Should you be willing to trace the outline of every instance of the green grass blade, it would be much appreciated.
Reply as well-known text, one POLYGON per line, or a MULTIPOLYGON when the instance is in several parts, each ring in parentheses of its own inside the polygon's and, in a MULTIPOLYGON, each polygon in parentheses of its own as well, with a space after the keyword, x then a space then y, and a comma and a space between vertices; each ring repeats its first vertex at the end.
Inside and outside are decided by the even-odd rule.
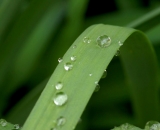
MULTIPOLYGON (((0 5, 0 21, 1 19, 0 26, 0 40, 1 42, 2 37, 5 30, 12 20, 17 12, 20 8, 20 4, 22 3, 22 0, 14 0, 16 1, 10 0, 3 0, 1 4, 0 5)), ((0 43, 1 45, 2 43, 0 42, 0 43)))
POLYGON ((148 30, 153 28, 154 27, 159 24, 160 18, 160 7, 158 8, 157 8, 151 12, 150 12, 142 17, 134 21, 127 25, 127 27, 130 27, 138 29, 142 31, 148 31, 148 30))
POLYGON ((130 42, 130 44, 126 44, 121 50, 122 51, 121 56, 124 67, 126 71, 127 76, 129 79, 130 88, 131 92, 131 95, 133 99, 133 106, 135 110, 137 119, 138 125, 144 125, 145 122, 152 119, 154 115, 155 120, 158 120, 160 116, 159 115, 159 99, 158 94, 159 94, 158 90, 159 82, 159 71, 156 57, 157 56, 153 55, 154 51, 151 45, 146 37, 141 37, 137 32, 132 36, 129 37, 133 40, 129 41, 131 39, 127 39, 126 42, 130 42), (148 111, 151 111, 152 108, 152 113, 148 111), (140 42, 140 44, 137 43, 140 42))
POLYGON ((26 95, 11 109, 4 118, 7 120, 9 120, 11 122, 18 122, 19 124, 23 125, 23 124, 25 120, 28 116, 39 97, 47 82, 49 80, 47 79, 45 80, 37 86, 26 95))
POLYGON ((120 41, 126 44, 121 48, 121 52, 122 60, 126 70, 129 80, 132 82, 131 87, 133 90, 132 98, 133 98, 133 105, 135 108, 135 119, 139 118, 136 122, 141 125, 149 119, 159 119, 159 105, 157 102, 158 95, 157 91, 158 87, 158 74, 157 70, 158 70, 157 64, 154 52, 148 41, 142 33, 133 29, 114 26, 108 25, 100 25, 93 25, 80 35, 63 57, 63 61, 58 65, 50 79, 47 85, 36 104, 27 120, 24 125, 23 130, 40 130, 49 129, 53 128, 58 127, 56 122, 58 118, 62 116, 67 120, 64 126, 59 126, 62 130, 66 130, 73 129, 76 125, 83 111, 91 96, 95 89, 95 82, 99 81, 104 71, 105 70, 117 51, 120 47, 118 43, 120 41), (63 83, 64 87, 60 92, 63 92, 68 95, 68 100, 64 106, 58 106, 54 104, 53 99, 59 91, 54 88, 55 84, 59 81, 63 83), (112 44, 106 48, 102 48, 97 45, 96 38, 100 36, 105 34, 110 36, 112 40, 112 44), (69 62, 73 65, 73 69, 69 71, 64 70, 64 64, 69 62), (83 40, 85 36, 91 39, 91 43, 84 43, 83 40), (74 54, 76 57, 76 61, 71 61, 70 59, 74 54), (140 102, 142 103, 141 108, 136 109, 140 102), (149 104, 143 102, 147 98, 149 104), (136 75, 140 75, 142 77, 137 78, 136 75), (142 89, 143 91, 143 95, 140 93, 142 89), (78 47, 73 48, 74 44, 78 47), (88 75, 92 72, 92 76, 88 75), (154 113, 150 114, 151 110, 154 113), (136 89, 139 87, 140 91, 136 89), (145 96, 149 93, 148 97, 145 96), (139 93, 137 95, 134 93, 139 93), (135 95, 139 97, 134 97, 135 95), (144 113, 148 115, 143 115, 144 113), (139 56, 137 59, 137 55, 139 56))
MULTIPOLYGON (((9 51, 6 54, 7 50, 3 55, 3 51, 0 52, 2 57, 1 61, 3 61, 0 65, 1 66, 0 71, 0 87, 4 90, 2 94, 0 94, 0 99, 4 101, 7 100, 8 96, 19 86, 25 81, 27 80, 36 66, 40 58, 44 52, 49 43, 48 40, 54 35, 57 30, 58 24, 59 26, 61 19, 62 21, 62 16, 64 12, 64 5, 60 2, 54 2, 56 3, 50 5, 47 9, 43 15, 38 18, 36 20, 39 19, 36 26, 35 24, 34 27, 28 28, 25 30, 19 28, 19 26, 17 30, 17 28, 11 32, 10 37, 12 37, 7 43, 8 46, 5 46, 7 44, 4 44, 4 47, 0 48, 0 49, 4 48, 9 51), (17 37, 22 40, 23 39, 22 45, 19 45, 18 39, 12 39, 14 36, 17 37), (22 37, 23 33, 27 32, 27 38, 22 37), (32 29, 30 34, 26 31, 32 29), (11 47, 12 44, 15 47, 11 47), (14 41, 10 41, 11 39, 14 41), (18 35, 21 34, 22 32, 22 35, 18 35), (10 82, 7 81, 10 80, 10 82), (19 48, 18 50, 16 49, 19 48)), ((26 17, 27 20, 28 14, 21 19, 19 21, 19 25, 20 25, 24 26, 24 29, 28 24, 32 24, 30 23, 26 23, 23 25, 23 22, 26 17)), ((3 109, 5 106, 1 100, 0 108, 3 109)), ((30 6, 31 10, 33 9, 30 6)), ((32 21, 33 20, 34 21, 35 19, 30 20, 32 21)), ((27 11, 30 12, 30 10, 27 11)))

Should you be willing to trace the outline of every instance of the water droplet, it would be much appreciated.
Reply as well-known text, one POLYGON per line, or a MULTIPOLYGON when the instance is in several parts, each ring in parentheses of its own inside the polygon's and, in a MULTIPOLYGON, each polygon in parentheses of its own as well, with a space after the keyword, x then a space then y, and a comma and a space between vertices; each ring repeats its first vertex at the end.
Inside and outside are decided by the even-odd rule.
POLYGON ((73 66, 70 62, 66 62, 68 63, 64 64, 64 69, 67 71, 71 70, 73 67, 73 66))
POLYGON ((123 44, 124 43, 120 41, 118 42, 119 46, 122 46, 123 44))
POLYGON ((111 38, 106 35, 101 35, 103 36, 99 36, 96 41, 97 41, 98 46, 103 47, 101 48, 105 48, 108 47, 111 43, 111 38))
POLYGON ((72 48, 74 49, 77 48, 76 44, 75 46, 74 44, 72 48))
POLYGON ((76 56, 71 56, 71 61, 75 61, 76 60, 76 56))
POLYGON ((60 106, 64 105, 67 101, 68 100, 68 96, 63 92, 58 92, 53 99, 53 100, 55 104, 55 105, 60 106))
POLYGON ((14 127, 14 129, 19 129, 20 128, 19 124, 15 124, 14 127))
POLYGON ((98 81, 96 81, 95 84, 96 84, 95 91, 94 92, 100 91, 99 90, 100 88, 100 84, 99 86, 98 81))
POLYGON ((156 130, 158 126, 160 129, 160 125, 159 122, 155 121, 150 121, 148 122, 147 122, 145 126, 145 130, 156 130))
POLYGON ((55 86, 56 89, 59 90, 63 88, 63 86, 62 82, 58 82, 55 86))
POLYGON ((57 130, 57 128, 52 128, 49 130, 57 130))
POLYGON ((90 43, 91 41, 88 37, 84 37, 83 42, 86 43, 90 43))
POLYGON ((62 58, 58 58, 58 61, 59 63, 63 61, 63 59, 62 58))
POLYGON ((101 78, 106 78, 107 74, 107 71, 105 69, 104 71, 101 78))
POLYGON ((92 76, 94 74, 90 73, 89 76, 92 76))
POLYGON ((66 123, 66 119, 63 117, 59 117, 57 120, 57 126, 62 126, 66 123))
POLYGON ((117 50, 116 54, 115 52, 115 56, 119 56, 120 54, 120 50, 117 50))
POLYGON ((3 119, 0 119, 0 125, 4 127, 5 126, 7 125, 7 121, 3 119))

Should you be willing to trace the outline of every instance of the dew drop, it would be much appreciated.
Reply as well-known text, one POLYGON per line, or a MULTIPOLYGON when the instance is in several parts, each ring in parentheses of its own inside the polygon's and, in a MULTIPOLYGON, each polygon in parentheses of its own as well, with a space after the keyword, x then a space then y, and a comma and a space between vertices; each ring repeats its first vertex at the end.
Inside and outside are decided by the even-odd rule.
POLYGON ((101 78, 106 78, 107 74, 107 71, 105 69, 104 71, 101 78))
POLYGON ((60 106, 64 105, 67 101, 68 99, 67 93, 66 95, 64 92, 58 92, 53 99, 53 100, 55 104, 55 105, 60 106))
POLYGON ((4 127, 7 125, 7 121, 3 119, 0 119, 0 125, 4 127))
POLYGON ((115 52, 115 56, 119 56, 120 54, 120 50, 117 50, 116 54, 115 52))
POLYGON ((150 121, 148 122, 147 122, 145 126, 145 130, 157 130, 157 128, 160 128, 160 123, 156 121, 150 121))
POLYGON ((19 129, 20 128, 19 124, 15 124, 14 127, 14 129, 19 129))
POLYGON ((94 74, 90 73, 89 76, 92 76, 94 74))
POLYGON ((106 35, 101 35, 103 36, 99 36, 96 41, 97 41, 98 46, 102 47, 100 48, 105 48, 109 46, 111 43, 111 38, 106 35))
POLYGON ((66 62, 68 63, 64 64, 64 69, 67 71, 71 70, 73 67, 73 66, 70 62, 66 62))
POLYGON ((84 37, 83 42, 86 43, 91 43, 91 41, 88 37, 84 37))
POLYGON ((100 84, 99 86, 98 81, 95 82, 96 86, 94 92, 98 92, 100 88, 100 84))
POLYGON ((76 56, 71 56, 71 61, 75 61, 76 60, 76 56))
POLYGON ((122 46, 123 44, 124 43, 120 41, 118 42, 119 46, 122 46))
POLYGON ((55 86, 56 89, 59 90, 63 88, 63 86, 62 82, 58 82, 55 86))
POLYGON ((72 48, 74 49, 77 48, 76 44, 75 46, 74 44, 72 48))
POLYGON ((58 58, 58 61, 59 63, 63 61, 63 59, 62 58, 58 58))
POLYGON ((57 120, 57 126, 62 126, 66 123, 66 119, 65 118, 61 116, 61 118, 60 116, 57 120))
POLYGON ((49 130, 57 130, 57 128, 52 128, 49 130))

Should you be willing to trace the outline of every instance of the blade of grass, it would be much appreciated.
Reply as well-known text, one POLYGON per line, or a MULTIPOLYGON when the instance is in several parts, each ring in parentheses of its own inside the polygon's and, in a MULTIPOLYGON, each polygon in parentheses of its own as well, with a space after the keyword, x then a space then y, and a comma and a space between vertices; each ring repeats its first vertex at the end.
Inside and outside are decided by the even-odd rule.
MULTIPOLYGON (((16 1, 10 0, 3 0, 1 4, 0 5, 0 21, 1 19, 0 26, 0 41, 2 40, 2 37, 4 32, 8 25, 12 20, 17 12, 20 8, 20 4, 22 3, 22 0, 14 0, 16 1)), ((2 44, 2 42, 0 42, 0 44, 2 44)))
POLYGON ((45 86, 48 80, 47 78, 46 80, 45 80, 37 86, 26 95, 10 110, 4 118, 7 120, 9 120, 11 122, 17 122, 22 125, 23 125, 23 124, 25 120, 28 116, 36 102, 41 93, 45 86))
MULTIPOLYGON (((88 101, 95 89, 95 82, 100 79, 104 71, 114 56, 117 51, 120 47, 118 41, 125 42, 125 46, 121 48, 122 60, 127 71, 128 76, 130 79, 130 81, 134 81, 134 86, 132 85, 132 89, 138 91, 137 88, 141 87, 140 88, 140 92, 143 88, 143 95, 139 93, 138 97, 136 101, 133 105, 137 107, 140 102, 142 103, 139 109, 135 109, 135 113, 137 121, 137 123, 142 125, 147 120, 151 118, 156 120, 160 118, 159 113, 158 92, 158 71, 157 63, 154 52, 148 41, 142 33, 133 29, 114 26, 108 25, 96 25, 92 26, 82 33, 69 49, 63 57, 63 62, 60 63, 55 70, 48 83, 24 125, 23 130, 40 130, 49 129, 57 127, 56 123, 52 123, 62 116, 66 119, 66 123, 61 128, 62 130, 71 129, 76 125, 88 101), (63 83, 64 87, 61 91, 68 95, 68 99, 67 103, 63 106, 58 106, 54 104, 53 99, 56 95, 58 91, 53 86, 60 81, 63 83), (104 35, 105 34, 110 36, 112 40, 112 44, 106 48, 101 48, 96 44, 96 40, 98 36, 104 35), (73 65, 73 69, 68 72, 64 69, 64 64, 69 62, 73 65), (91 44, 83 43, 83 38, 88 36, 91 40, 91 44), (140 77, 141 80, 137 80, 137 77, 134 77, 136 71, 136 75, 147 75, 147 77, 140 77), (70 61, 70 57, 74 55, 76 56, 76 62, 70 61), (135 46, 133 51, 129 46, 135 46), (78 48, 73 49, 74 44, 78 48), (148 100, 147 104, 143 103, 144 101, 148 100), (133 56, 131 52, 137 53, 133 56), (133 60, 134 64, 131 61, 128 56, 133 60), (151 92, 148 98, 148 91, 151 92), (149 66, 144 67, 144 63, 149 66), (94 75, 89 76, 90 72, 94 75), (136 55, 140 55, 138 59, 136 55), (132 69, 129 72, 128 68, 132 69), (134 76, 130 76, 134 73, 134 76), (143 98, 140 101, 139 98, 143 98), (143 115, 144 113, 148 115, 143 115), (135 72, 131 71, 135 70, 135 72)), ((133 98, 135 95, 135 91, 133 91, 133 98)))
POLYGON ((160 7, 159 7, 154 10, 136 20, 127 25, 127 27, 135 28, 140 30, 143 31, 147 31, 158 25, 160 20, 160 7))
MULTIPOLYGON (((39 20, 38 24, 33 27, 25 30, 19 28, 19 30, 23 31, 20 33, 26 33, 28 29, 29 30, 32 29, 32 33, 28 34, 27 39, 22 36, 16 36, 14 35, 19 35, 19 31, 18 33, 16 28, 11 34, 12 39, 14 36, 17 37, 22 40, 23 38, 23 46, 19 48, 18 45, 19 45, 17 38, 12 41, 8 41, 7 44, 9 46, 5 46, 6 48, 10 50, 9 54, 4 55, 5 58, 3 62, 3 66, 1 66, 0 71, 0 88, 4 90, 2 94, 0 94, 0 99, 4 101, 4 103, 5 103, 7 99, 9 94, 10 94, 22 83, 29 77, 37 63, 41 55, 42 55, 46 48, 48 44, 47 40, 52 36, 53 36, 56 30, 58 25, 62 19, 62 14, 64 13, 64 9, 61 2, 55 2, 55 3, 49 6, 45 12, 45 14, 40 17, 39 20), (11 48, 10 49, 12 42, 14 46, 15 47, 11 48), (10 82, 7 81, 11 78, 10 82), (18 47, 19 49, 17 50, 18 47), (15 54, 10 54, 13 53, 15 54)), ((28 17, 26 14, 25 18, 23 18, 19 20, 19 25, 21 25, 25 27, 30 23, 23 24, 24 19, 28 17)), ((1 100, 1 109, 5 108, 5 105, 4 105, 1 100)), ((32 20, 34 21, 36 19, 32 19, 31 22, 32 20)))

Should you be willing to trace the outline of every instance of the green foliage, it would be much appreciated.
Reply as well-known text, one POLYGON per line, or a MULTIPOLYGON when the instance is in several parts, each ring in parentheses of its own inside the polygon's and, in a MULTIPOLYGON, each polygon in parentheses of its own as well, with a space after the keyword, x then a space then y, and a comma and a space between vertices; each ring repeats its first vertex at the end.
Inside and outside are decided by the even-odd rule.
MULTIPOLYGON (((65 123, 60 129, 65 130, 74 129, 81 116, 82 122, 77 124, 76 130, 88 130, 92 129, 97 130, 109 129, 127 122, 135 125, 139 127, 144 127, 145 123, 151 120, 155 120, 160 121, 159 88, 159 81, 160 77, 159 73, 160 49, 160 39, 159 35, 160 29, 159 23, 160 19, 160 1, 150 1, 148 7, 141 6, 140 1, 136 0, 127 1, 121 0, 114 1, 117 9, 112 12, 108 12, 104 14, 88 17, 87 12, 89 8, 90 2, 86 0, 70 0, 66 1, 62 0, 13 0, 1 0, 0 3, 0 93, 0 117, 14 124, 24 125, 23 130, 51 130, 51 128, 57 127, 57 120, 60 117, 65 117, 65 123), (67 93, 68 99, 64 106, 56 106, 52 99, 60 91, 67 93), (105 34, 111 38, 111 45, 105 48, 103 48, 97 45, 97 38, 105 34), (60 81, 64 84, 63 90, 55 90, 55 84, 60 81), (69 62, 73 65, 73 69, 69 71, 64 70, 64 64, 69 62), (100 89, 98 93, 93 93, 97 84, 96 81, 99 81, 100 89), (100 78, 107 67, 107 77, 103 79, 100 78), (120 49, 120 57, 115 57, 116 51, 120 49), (58 64, 57 58, 63 57, 63 61, 58 64), (76 61, 71 61, 71 56, 76 56, 76 61), (123 47, 118 44, 119 41, 123 43, 123 47), (85 39, 86 43, 82 40, 86 37, 90 39, 85 39), (75 44, 77 48, 73 48, 75 44)), ((0 126, 0 130, 11 130, 14 126, 9 123, 4 127, 0 126)), ((113 129, 130 129, 123 125, 113 129)), ((101 6, 97 3, 97 13, 101 6)), ((133 127, 137 130, 141 128, 133 127)))

